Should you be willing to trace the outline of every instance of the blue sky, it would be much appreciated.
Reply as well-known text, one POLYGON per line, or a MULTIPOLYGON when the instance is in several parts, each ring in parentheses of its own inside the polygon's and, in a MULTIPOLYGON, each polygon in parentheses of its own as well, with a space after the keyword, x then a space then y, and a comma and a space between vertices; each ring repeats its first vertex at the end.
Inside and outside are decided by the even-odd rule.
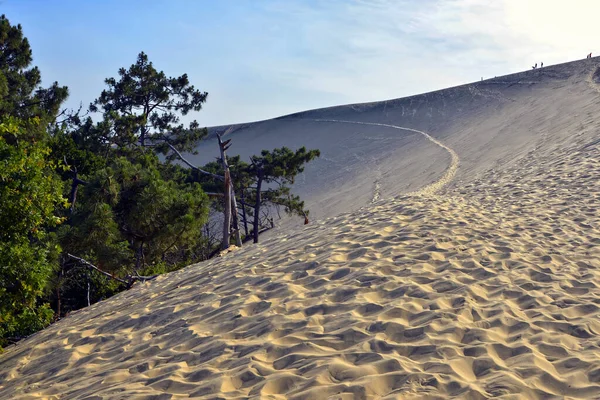
POLYGON ((600 53, 600 25, 596 22, 600 11, 600 2, 585 0, 389 0, 99 0, 92 1, 0 0, 0 10, 13 24, 20 23, 32 46, 35 64, 41 68, 45 84, 55 81, 70 87, 69 106, 88 105, 104 88, 103 79, 117 75, 118 68, 131 66, 140 50, 146 52, 156 68, 173 77, 186 73, 196 87, 210 93, 203 110, 193 117, 206 126, 259 120, 313 108, 402 97, 526 69, 540 60, 546 65, 582 58, 589 52, 600 53))

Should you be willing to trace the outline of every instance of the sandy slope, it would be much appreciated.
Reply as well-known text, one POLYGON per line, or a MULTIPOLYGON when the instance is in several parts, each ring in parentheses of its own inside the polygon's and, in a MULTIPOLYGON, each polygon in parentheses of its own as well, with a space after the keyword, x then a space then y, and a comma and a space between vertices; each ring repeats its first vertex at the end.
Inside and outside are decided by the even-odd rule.
MULTIPOLYGON (((395 125, 369 122, 364 122, 337 120, 317 119, 316 122, 329 122, 337 124, 351 124, 373 126, 389 128, 418 133, 434 144, 447 152, 451 158, 450 164, 443 175, 435 181, 426 186, 416 191, 407 193, 409 195, 420 195, 433 194, 437 192, 452 181, 457 171, 460 161, 459 157, 455 151, 430 135, 422 131, 410 128, 403 127, 395 125)), ((381 177, 376 182, 374 193, 371 203, 377 202, 380 198, 381 177)))
MULTIPOLYGON (((247 398, 347 399, 358 398, 600 398, 600 103, 592 64, 586 61, 563 66, 551 82, 529 86, 502 86, 501 94, 514 100, 504 103, 491 100, 504 120, 503 126, 489 104, 474 104, 465 121, 451 116, 426 127, 390 114, 378 122, 368 118, 360 122, 415 128, 400 139, 404 146, 392 147, 399 128, 307 120, 332 119, 357 122, 335 109, 287 121, 288 126, 304 125, 341 135, 348 126, 384 139, 390 156, 401 154, 437 174, 413 179, 416 193, 389 199, 390 172, 405 173, 383 162, 370 169, 368 177, 383 176, 381 200, 352 212, 339 215, 166 276, 74 314, 0 355, 0 398, 86 398, 90 399, 247 398)), ((355 185, 366 176, 346 174, 355 185)), ((369 193, 356 186, 358 198, 369 193)), ((375 148, 362 154, 367 157, 381 150, 375 148)))
MULTIPOLYGON (((592 76, 600 59, 594 58, 501 77, 411 97, 372 103, 341 106, 309 111, 262 122, 238 125, 230 136, 232 144, 229 154, 240 154, 244 159, 265 149, 283 146, 317 148, 321 150, 321 158, 309 164, 304 174, 298 178, 296 189, 304 198, 314 218, 324 218, 355 210, 371 203, 378 186, 379 198, 388 198, 403 193, 414 192, 437 180, 453 160, 447 152, 417 132, 376 125, 320 122, 315 120, 339 120, 400 126, 425 132, 455 150, 462 161, 456 179, 465 182, 490 169, 506 168, 543 143, 551 142, 559 144, 580 133, 598 125, 598 86, 591 86, 592 76)), ((191 157, 198 165, 215 159, 217 146, 213 138, 200 145, 198 156, 191 157)))

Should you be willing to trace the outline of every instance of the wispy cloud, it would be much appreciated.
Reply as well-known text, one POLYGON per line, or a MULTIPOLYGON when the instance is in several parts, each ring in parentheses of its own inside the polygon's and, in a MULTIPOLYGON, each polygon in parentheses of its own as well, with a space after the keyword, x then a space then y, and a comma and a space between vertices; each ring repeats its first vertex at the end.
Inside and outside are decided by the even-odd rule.
POLYGON ((74 2, 57 5, 36 4, 34 9, 29 2, 9 0, 4 12, 21 23, 34 48, 35 62, 40 65, 45 79, 58 81, 71 87, 73 106, 93 100, 102 91, 102 78, 115 75, 118 67, 131 65, 138 50, 145 50, 157 66, 170 75, 187 73, 194 84, 210 93, 208 102, 198 119, 209 125, 257 120, 312 108, 348 103, 381 100, 415 94, 530 68, 534 63, 543 61, 546 65, 585 57, 586 53, 598 51, 600 2, 584 0, 354 0, 243 0, 217 2, 206 0, 151 0, 146 7, 110 0, 73 6, 74 2))
POLYGON ((265 64, 254 64, 249 67, 278 81, 284 87, 299 86, 316 92, 335 93, 350 102, 373 100, 411 94, 475 80, 482 76, 495 75, 528 68, 536 62, 544 61, 548 64, 575 58, 583 58, 600 31, 593 18, 600 10, 598 3, 581 1, 567 2, 509 0, 494 2, 483 0, 443 0, 434 1, 356 0, 357 1, 298 2, 266 2, 256 17, 258 25, 270 27, 259 41, 273 43, 266 48, 283 49, 281 54, 257 54, 270 61, 265 64))

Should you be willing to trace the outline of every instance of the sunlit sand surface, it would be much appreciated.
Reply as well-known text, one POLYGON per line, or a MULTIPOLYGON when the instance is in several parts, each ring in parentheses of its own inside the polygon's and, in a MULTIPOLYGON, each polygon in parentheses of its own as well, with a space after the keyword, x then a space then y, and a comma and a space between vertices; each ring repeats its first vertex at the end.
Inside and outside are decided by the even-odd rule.
MULTIPOLYGON (((0 354, 0 399, 216 399, 284 399, 501 398, 509 399, 600 398, 600 97, 594 76, 597 59, 549 67, 542 78, 532 72, 460 89, 474 92, 472 110, 461 96, 465 108, 448 110, 451 97, 459 89, 448 89, 428 114, 416 105, 415 121, 400 107, 367 105, 357 112, 350 106, 317 111, 262 123, 294 129, 320 129, 325 157, 339 157, 323 131, 337 138, 350 128, 366 136, 378 135, 389 147, 351 148, 344 157, 306 169, 306 184, 314 208, 354 186, 355 196, 320 211, 324 217, 305 227, 276 233, 262 242, 164 276, 75 313, 0 354), (331 173, 348 179, 339 186, 316 187, 317 175, 331 173), (411 162, 409 188, 393 175, 408 158, 411 162), (344 162, 350 167, 346 172, 327 170, 344 162), (371 166, 363 173, 357 173, 359 163, 371 166), (414 129, 417 133, 374 123, 414 129), (374 197, 377 178, 380 197, 374 197)), ((315 132, 306 136, 320 148, 315 132)), ((242 142, 243 128, 234 142, 242 142)))

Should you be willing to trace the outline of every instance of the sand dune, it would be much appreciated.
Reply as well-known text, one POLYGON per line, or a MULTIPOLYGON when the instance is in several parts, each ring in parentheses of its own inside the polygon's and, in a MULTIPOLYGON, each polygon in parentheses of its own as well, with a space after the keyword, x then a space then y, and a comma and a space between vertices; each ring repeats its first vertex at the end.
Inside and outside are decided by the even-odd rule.
MULTIPOLYGON (((409 97, 372 103, 348 105, 308 111, 266 121, 237 125, 229 136, 232 140, 231 155, 240 154, 244 159, 263 150, 281 146, 317 148, 321 150, 322 157, 308 165, 303 175, 297 179, 296 191, 303 196, 313 218, 325 218, 356 210, 371 203, 377 186, 380 199, 393 197, 403 193, 415 192, 438 180, 452 162, 450 154, 418 132, 365 123, 400 126, 424 132, 455 150, 461 161, 456 177, 458 181, 466 182, 491 169, 506 168, 535 149, 540 152, 540 143, 552 142, 558 146, 572 137, 597 126, 598 94, 598 77, 594 78, 599 58, 593 58, 495 78, 457 87, 409 97), (364 124, 333 123, 314 121, 323 119, 361 122, 364 124)), ((201 144, 198 155, 189 157, 199 165, 213 160, 217 151, 216 139, 201 144)), ((213 128, 225 132, 229 127, 213 128)))
MULTIPOLYGON (((337 140, 350 131, 347 147, 332 163, 356 161, 370 166, 363 175, 355 164, 337 177, 350 180, 328 188, 310 189, 315 207, 347 188, 356 197, 323 212, 346 207, 357 210, 337 215, 206 262, 161 277, 78 312, 0 354, 0 399, 93 399, 260 398, 281 399, 502 398, 507 399, 600 398, 600 102, 595 81, 597 58, 527 73, 420 97, 448 99, 455 93, 458 101, 430 111, 430 122, 402 117, 406 98, 382 104, 338 108, 318 110, 245 128, 253 136, 262 124, 267 132, 258 147, 290 128, 330 133, 337 140), (473 108, 455 116, 470 90, 495 96, 487 101, 476 93, 473 108), (409 172, 400 169, 410 159, 411 185, 398 183, 409 172), (378 146, 362 148, 368 134, 380 139, 378 146), (380 176, 380 198, 374 203, 375 178, 380 176), (402 188, 392 199, 390 191, 402 188)), ((337 156, 328 138, 324 158, 337 156)), ((328 173, 325 161, 308 174, 328 173)), ((429 100, 416 108, 421 113, 429 100)))

